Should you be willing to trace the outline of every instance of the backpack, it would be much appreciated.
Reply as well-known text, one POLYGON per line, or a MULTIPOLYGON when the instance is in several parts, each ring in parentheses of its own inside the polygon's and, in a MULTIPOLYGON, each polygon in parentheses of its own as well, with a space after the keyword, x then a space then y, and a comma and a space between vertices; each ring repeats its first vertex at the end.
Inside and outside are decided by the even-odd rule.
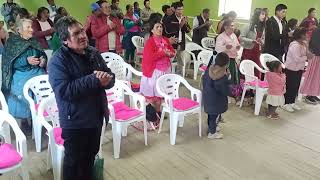
POLYGON ((150 104, 149 103, 146 107, 146 119, 151 122, 156 122, 158 120, 157 113, 156 109, 150 104))

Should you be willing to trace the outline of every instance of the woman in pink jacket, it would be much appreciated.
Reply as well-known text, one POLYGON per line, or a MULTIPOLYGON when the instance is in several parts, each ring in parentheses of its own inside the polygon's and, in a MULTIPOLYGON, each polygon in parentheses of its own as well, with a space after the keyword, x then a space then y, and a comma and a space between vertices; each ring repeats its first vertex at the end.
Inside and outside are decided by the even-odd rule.
POLYGON ((294 110, 302 110, 299 106, 295 104, 296 97, 297 97, 300 85, 300 83, 307 59, 311 59, 312 55, 309 51, 308 49, 307 40, 307 35, 306 37, 307 29, 305 28, 299 28, 294 31, 293 36, 293 42, 291 42, 288 49, 287 58, 285 64, 286 68, 284 71, 286 75, 286 85, 285 104, 282 108, 289 112, 294 112, 294 110))
POLYGON ((284 105, 285 102, 284 95, 286 91, 286 86, 285 88, 286 82, 286 78, 285 74, 282 73, 282 69, 281 62, 277 61, 270 61, 272 62, 267 62, 267 66, 269 69, 271 71, 266 73, 266 79, 269 85, 268 91, 268 95, 266 101, 267 105, 268 103, 268 108, 267 117, 271 119, 278 119, 280 114, 276 113, 276 111, 277 107, 280 106, 284 105))

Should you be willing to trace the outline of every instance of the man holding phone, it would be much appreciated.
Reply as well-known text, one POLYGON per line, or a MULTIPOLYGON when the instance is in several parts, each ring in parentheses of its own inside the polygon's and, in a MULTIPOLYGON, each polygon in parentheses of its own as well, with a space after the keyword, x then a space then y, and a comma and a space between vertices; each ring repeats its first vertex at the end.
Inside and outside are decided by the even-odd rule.
POLYGON ((115 80, 114 75, 106 65, 98 50, 92 47, 88 46, 88 39, 85 31, 83 27, 78 21, 71 17, 67 16, 60 19, 56 24, 56 28, 60 38, 63 43, 62 47, 56 51, 48 66, 49 80, 54 92, 59 111, 59 117, 62 130, 62 137, 64 141, 65 154, 64 158, 63 177, 64 180, 71 180, 75 179, 84 180, 92 179, 92 171, 95 157, 99 150, 101 132, 104 116, 107 122, 109 116, 108 112, 107 99, 105 89, 113 88, 115 80))
POLYGON ((163 25, 164 23, 164 36, 168 37, 173 44, 173 46, 176 51, 176 56, 175 58, 178 64, 176 73, 181 75, 183 63, 182 61, 181 54, 185 49, 185 34, 190 32, 191 29, 188 23, 188 18, 185 16, 183 16, 183 10, 184 8, 182 3, 181 2, 177 2, 173 5, 175 5, 175 13, 165 19, 164 20, 163 25))

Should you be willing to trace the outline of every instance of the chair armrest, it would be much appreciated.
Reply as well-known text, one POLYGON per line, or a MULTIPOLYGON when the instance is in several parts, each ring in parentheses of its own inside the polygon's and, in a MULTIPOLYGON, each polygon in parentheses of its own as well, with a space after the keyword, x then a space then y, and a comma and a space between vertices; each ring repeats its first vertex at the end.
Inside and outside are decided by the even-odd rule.
POLYGON ((132 72, 134 75, 142 77, 143 75, 143 73, 142 72, 135 69, 130 65, 128 65, 128 70, 132 72))
POLYGON ((201 102, 202 94, 200 90, 193 87, 184 79, 181 80, 181 81, 184 86, 190 91, 191 95, 191 99, 195 101, 196 101, 201 104, 201 102))
POLYGON ((19 127, 17 123, 16 122, 14 123, 10 123, 10 125, 14 132, 16 139, 16 146, 17 150, 21 156, 22 156, 24 161, 26 160, 27 156, 27 148, 26 137, 22 131, 19 127))
POLYGON ((132 103, 134 107, 132 108, 138 109, 144 113, 145 115, 146 111, 146 102, 145 97, 136 93, 135 92, 133 96, 132 94, 132 101, 133 101, 132 103))
MULTIPOLYGON (((28 101, 30 110, 32 114, 33 115, 31 116, 36 115, 35 104, 34 100, 30 97, 29 92, 29 85, 25 84, 23 88, 23 94, 26 100, 28 101)), ((34 118, 33 116, 32 118, 34 118)))

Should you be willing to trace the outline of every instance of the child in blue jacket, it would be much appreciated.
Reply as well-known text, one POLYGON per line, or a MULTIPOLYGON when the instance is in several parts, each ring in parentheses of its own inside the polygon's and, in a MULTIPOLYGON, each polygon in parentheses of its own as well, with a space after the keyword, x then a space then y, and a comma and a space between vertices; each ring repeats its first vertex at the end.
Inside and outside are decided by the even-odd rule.
POLYGON ((229 75, 227 70, 229 63, 229 58, 227 54, 222 52, 217 55, 213 64, 213 58, 209 61, 208 67, 203 77, 203 96, 204 110, 208 115, 208 138, 213 139, 219 139, 223 138, 223 134, 217 132, 217 128, 218 120, 222 113, 226 112, 228 108, 228 100, 227 96, 231 94, 230 90, 228 77, 229 75))

